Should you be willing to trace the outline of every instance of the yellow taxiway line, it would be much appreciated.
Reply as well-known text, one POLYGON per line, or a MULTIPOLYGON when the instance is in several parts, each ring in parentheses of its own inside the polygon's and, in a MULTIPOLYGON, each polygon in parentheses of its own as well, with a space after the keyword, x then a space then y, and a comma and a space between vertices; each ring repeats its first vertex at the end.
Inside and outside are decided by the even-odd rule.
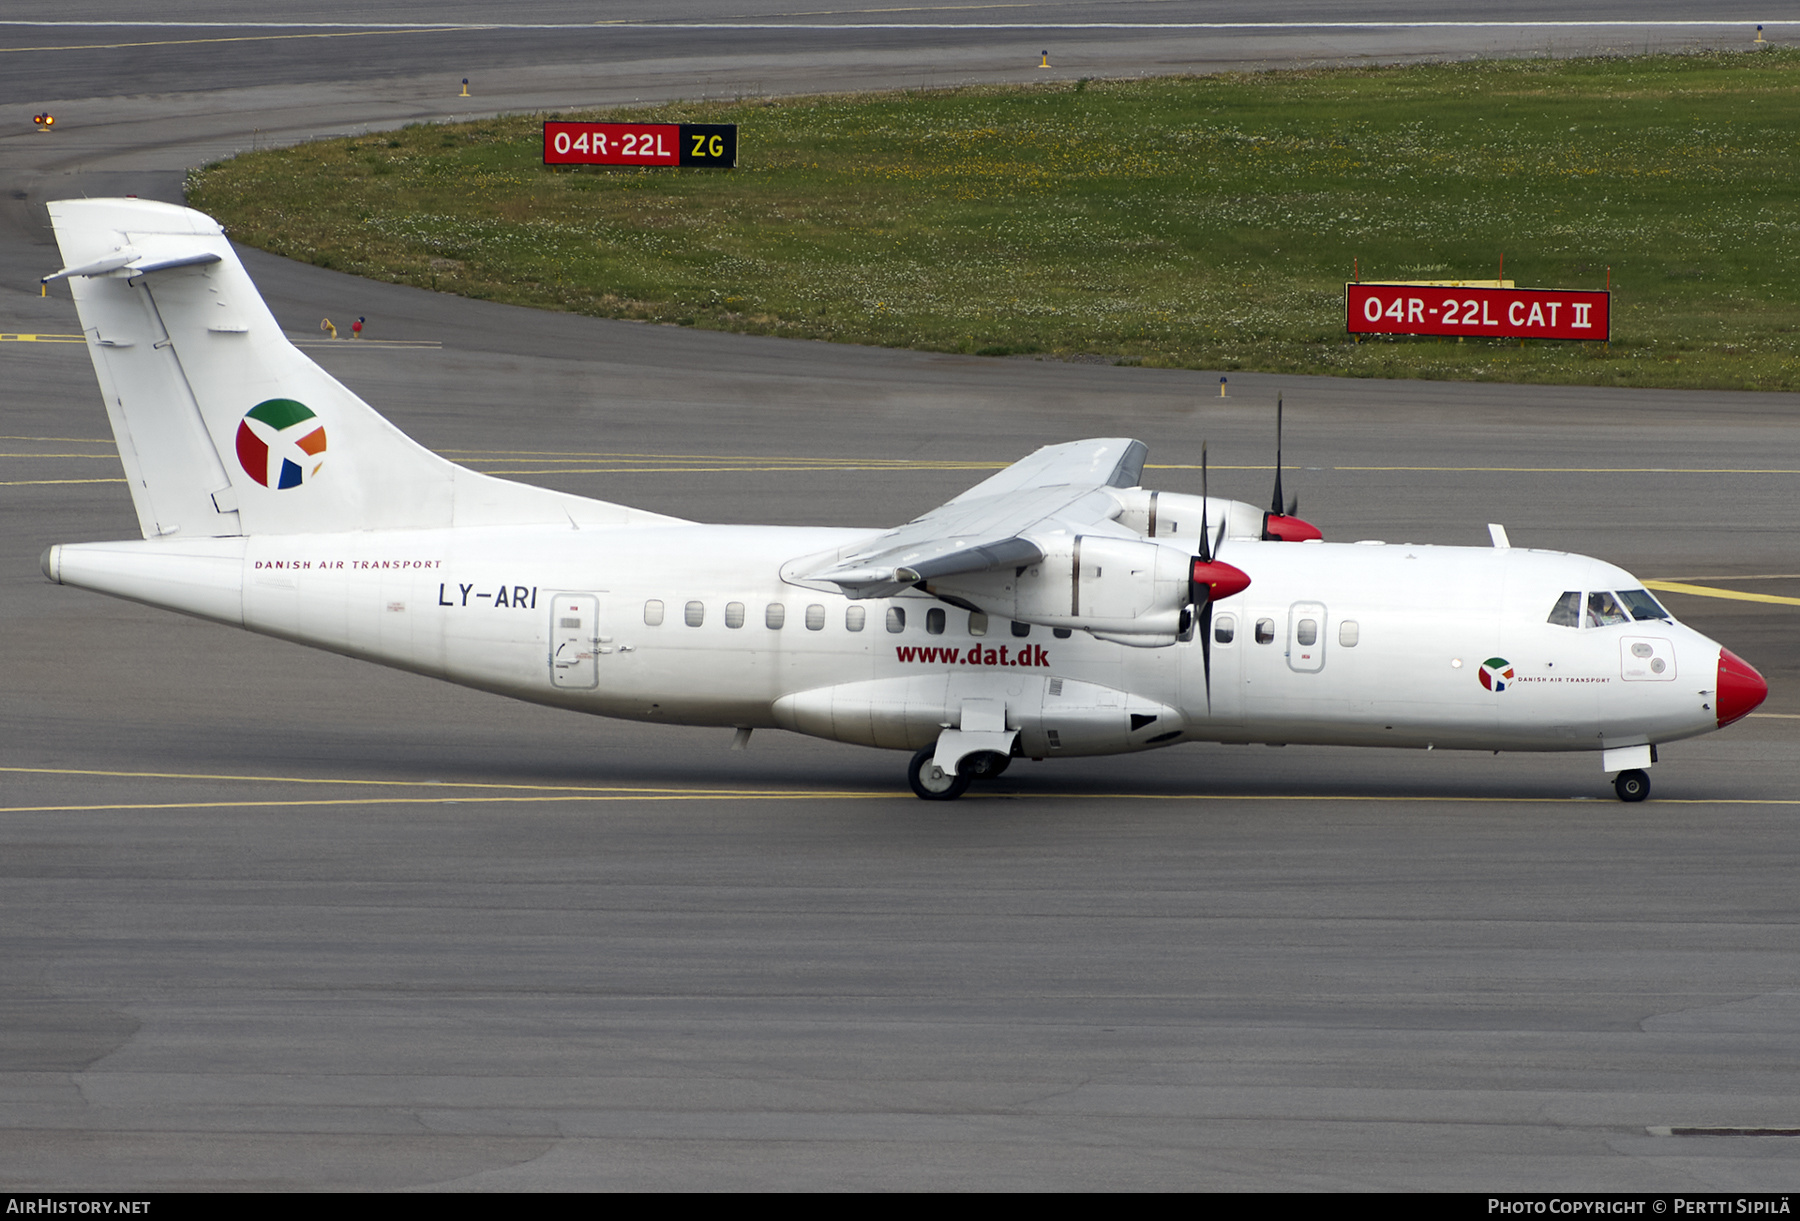
POLYGON ((105 49, 127 49, 164 46, 356 37, 407 34, 423 34, 477 31, 489 28, 482 26, 445 26, 422 29, 383 29, 311 33, 252 35, 95 44, 0 47, 0 54, 105 49))
POLYGON ((1770 474, 1800 474, 1800 468, 1687 468, 1667 467, 1599 468, 1504 466, 1334 466, 1322 469, 1344 472, 1499 473, 1616 474, 1724 474, 1747 475, 1770 474))
POLYGON ((1800 598, 1749 592, 1671 581, 1647 580, 1642 583, 1651 590, 1738 601, 1795 606, 1800 606, 1800 598))
MULTIPOLYGON (((83 812, 381 806, 402 805, 594 803, 777 800, 789 802, 821 800, 904 799, 912 794, 899 790, 875 791, 711 791, 523 797, 501 796, 255 800, 0 807, 0 814, 83 812)), ((1166 794, 1061 792, 1029 793, 976 790, 962 799, 1187 802, 1458 804, 1611 804, 1601 796, 1542 797, 1332 794, 1166 794)), ((1710 806, 1800 806, 1800 798, 1780 799, 1719 798, 1659 798, 1651 804, 1710 806)))
MULTIPOLYGON (((588 786, 466 781, 417 781, 173 773, 56 768, 0 767, 0 773, 143 779, 163 779, 313 785, 478 790, 457 795, 228 800, 176 802, 136 802, 0 807, 0 813, 77 812, 465 804, 532 804, 580 802, 751 800, 855 800, 904 798, 909 794, 900 790, 834 790, 689 789, 648 786, 588 786)), ((1028 793, 988 790, 970 794, 976 798, 1039 800, 1206 802, 1567 804, 1605 801, 1599 797, 1537 797, 1345 794, 1105 793, 1064 792, 1028 793)), ((1662 798, 1662 804, 1760 806, 1800 806, 1800 799, 1662 798)))
MULTIPOLYGON (((584 794, 676 794, 701 791, 687 788, 670 788, 655 786, 616 786, 541 784, 486 781, 405 780, 198 773, 175 773, 89 769, 24 767, 0 767, 0 773, 135 779, 158 779, 278 784, 393 787, 413 788, 436 787, 584 794)), ((731 796, 759 790, 717 790, 714 795, 731 796)))
MULTIPOLYGON (((433 451, 459 462, 533 464, 599 462, 610 465, 554 467, 533 466, 530 470, 486 471, 491 474, 520 475, 581 474, 849 471, 972 471, 1005 469, 1011 462, 998 461, 864 457, 838 458, 791 455, 745 455, 603 451, 560 451, 452 448, 433 451)), ((1416 473, 1483 473, 1767 475, 1800 474, 1800 468, 1689 468, 1655 467, 1617 468, 1449 466, 1336 466, 1316 468, 1285 464, 1282 469, 1300 474, 1312 469, 1349 473, 1411 472, 1416 473)), ((1269 472, 1275 469, 1272 464, 1212 464, 1211 469, 1223 471, 1269 472)), ((110 439, 0 436, 0 440, 27 440, 113 444, 110 439)), ((1199 464, 1148 464, 1143 469, 1162 471, 1198 471, 1199 464)), ((0 340, 26 338, 79 342, 82 336, 0 336, 0 340)), ((85 458, 103 455, 22 455, 0 454, 4 457, 85 458)), ((370 344, 402 341, 361 341, 370 344)))

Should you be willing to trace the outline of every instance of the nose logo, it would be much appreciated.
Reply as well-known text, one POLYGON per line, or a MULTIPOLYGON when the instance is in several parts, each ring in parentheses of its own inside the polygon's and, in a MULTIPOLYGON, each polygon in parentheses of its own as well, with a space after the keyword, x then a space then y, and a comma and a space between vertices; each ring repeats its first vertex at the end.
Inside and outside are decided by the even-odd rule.
POLYGON ((1497 692, 1503 691, 1515 680, 1515 671, 1510 662, 1501 657, 1491 657, 1481 664, 1479 678, 1484 688, 1497 692))

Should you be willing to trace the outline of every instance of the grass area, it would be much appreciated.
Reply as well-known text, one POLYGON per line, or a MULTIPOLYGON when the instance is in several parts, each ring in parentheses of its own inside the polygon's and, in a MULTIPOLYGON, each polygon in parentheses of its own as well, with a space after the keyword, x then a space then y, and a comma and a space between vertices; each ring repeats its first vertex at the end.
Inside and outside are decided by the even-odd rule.
POLYGON ((544 168, 539 125, 544 115, 430 126, 242 155, 191 175, 189 202, 221 218, 238 241, 356 274, 517 304, 738 331, 981 354, 1101 355, 1131 363, 1230 370, 1649 386, 1800 389, 1800 52, 1768 52, 1302 71, 675 105, 611 112, 603 117, 740 124, 740 168, 734 171, 544 168), (1356 265, 1364 279, 1493 278, 1499 257, 1520 286, 1600 288, 1613 278, 1612 344, 1415 339, 1349 341, 1342 288, 1356 265))

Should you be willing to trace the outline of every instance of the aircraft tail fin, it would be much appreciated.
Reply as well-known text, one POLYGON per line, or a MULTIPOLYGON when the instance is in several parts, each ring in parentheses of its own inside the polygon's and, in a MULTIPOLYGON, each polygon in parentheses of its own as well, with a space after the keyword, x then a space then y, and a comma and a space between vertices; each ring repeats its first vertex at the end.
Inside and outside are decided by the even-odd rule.
POLYGON ((66 267, 46 279, 68 278, 145 537, 274 534, 568 522, 580 526, 668 523, 677 519, 486 476, 449 462, 412 441, 287 340, 216 222, 198 211, 145 199, 55 201, 48 206, 66 267))

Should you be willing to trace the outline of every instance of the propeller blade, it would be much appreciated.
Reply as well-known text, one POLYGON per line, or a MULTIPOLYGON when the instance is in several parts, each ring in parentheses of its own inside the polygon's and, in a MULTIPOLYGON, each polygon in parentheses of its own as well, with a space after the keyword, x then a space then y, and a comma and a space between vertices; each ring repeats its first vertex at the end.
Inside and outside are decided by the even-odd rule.
POLYGON ((1283 398, 1278 395, 1277 410, 1277 441, 1276 468, 1273 497, 1270 510, 1264 513, 1262 537, 1264 541, 1304 541, 1323 538, 1322 534, 1316 527, 1296 517, 1299 500, 1298 494, 1291 495, 1283 505, 1283 398))
POLYGON ((1207 469, 1208 457, 1207 444, 1203 440, 1202 449, 1202 490, 1203 508, 1202 529, 1200 533, 1200 558, 1204 564, 1212 561, 1212 552, 1208 514, 1208 480, 1207 469))
POLYGON ((1282 464, 1283 401, 1282 396, 1278 393, 1277 418, 1277 447, 1274 488, 1271 511, 1278 515, 1283 513, 1282 464))
POLYGON ((1212 605, 1210 597, 1201 605, 1197 616, 1202 648, 1204 683, 1209 718, 1212 710, 1211 691, 1211 675, 1210 656, 1212 639, 1211 624, 1211 613, 1212 605))

